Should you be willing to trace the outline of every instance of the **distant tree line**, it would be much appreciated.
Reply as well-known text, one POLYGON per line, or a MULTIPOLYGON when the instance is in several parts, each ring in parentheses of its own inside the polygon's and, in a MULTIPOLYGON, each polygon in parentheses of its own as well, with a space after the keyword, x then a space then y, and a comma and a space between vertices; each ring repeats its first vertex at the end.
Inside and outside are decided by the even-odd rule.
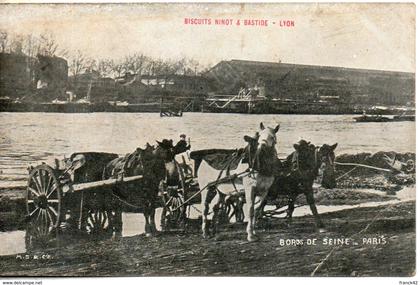
POLYGON ((114 78, 123 76, 128 73, 143 76, 159 76, 164 78, 173 75, 198 75, 209 69, 209 66, 203 66, 197 61, 193 59, 185 57, 178 59, 155 59, 140 52, 124 55, 123 57, 114 59, 95 59, 88 56, 80 50, 70 51, 59 46, 52 33, 44 33, 38 36, 32 35, 11 35, 6 31, 0 30, 0 51, 10 53, 25 55, 35 58, 38 54, 46 56, 57 56, 65 58, 68 62, 69 72, 69 76, 76 76, 80 74, 93 71, 97 71, 102 77, 110 77, 114 78))

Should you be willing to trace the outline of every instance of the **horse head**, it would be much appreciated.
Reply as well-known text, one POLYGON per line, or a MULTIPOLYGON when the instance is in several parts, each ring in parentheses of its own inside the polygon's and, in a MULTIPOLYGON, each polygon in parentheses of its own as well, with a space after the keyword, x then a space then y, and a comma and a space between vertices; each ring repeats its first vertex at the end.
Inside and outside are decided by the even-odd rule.
POLYGON ((335 155, 334 151, 336 148, 338 144, 336 143, 332 145, 324 144, 319 148, 318 153, 318 164, 320 168, 322 177, 321 184, 323 187, 328 188, 333 188, 336 186, 335 173, 335 169, 334 165, 335 159, 335 155))
POLYGON ((295 150, 292 156, 292 172, 296 173, 305 178, 312 179, 316 177, 318 168, 317 161, 316 147, 309 141, 301 140, 298 143, 293 145, 295 150))
POLYGON ((258 147, 258 144, 259 134, 257 131, 254 136, 250 137, 252 136, 245 135, 244 137, 244 141, 247 142, 247 147, 251 153, 255 153, 258 147))
POLYGON ((258 149, 270 148, 274 148, 276 143, 277 143, 276 134, 277 133, 279 129, 279 125, 278 124, 275 128, 265 127, 263 123, 261 121, 260 126, 260 130, 258 134, 258 149))
POLYGON ((253 161, 251 161, 255 158, 255 154, 257 150, 258 144, 258 132, 256 132, 254 136, 250 136, 246 135, 244 136, 244 140, 247 144, 244 151, 245 151, 245 157, 250 166, 253 165, 253 161))
POLYGON ((160 142, 161 141, 156 141, 158 145, 154 150, 154 154, 158 157, 162 159, 166 162, 172 162, 175 156, 174 151, 173 141, 171 140, 164 139, 160 142))
POLYGON ((276 134, 279 129, 279 124, 274 128, 266 127, 260 122, 260 132, 256 133, 254 137, 245 136, 244 139, 248 144, 247 148, 248 150, 248 160, 250 168, 259 172, 264 175, 271 176, 273 173, 273 164, 276 163, 277 157, 277 153, 275 147, 276 142, 277 144, 276 134))

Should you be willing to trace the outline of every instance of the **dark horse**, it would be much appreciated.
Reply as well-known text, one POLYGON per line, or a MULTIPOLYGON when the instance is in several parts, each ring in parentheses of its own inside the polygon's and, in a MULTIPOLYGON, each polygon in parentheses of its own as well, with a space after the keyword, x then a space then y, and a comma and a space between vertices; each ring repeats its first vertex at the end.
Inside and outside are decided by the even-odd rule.
MULTIPOLYGON (((162 183, 161 188, 162 192, 166 192, 170 197, 169 199, 178 198, 176 197, 184 196, 180 193, 180 189, 185 190, 183 171, 184 171, 175 159, 175 155, 179 153, 177 153, 172 140, 163 139, 162 141, 156 141, 157 143, 156 151, 161 152, 167 154, 164 159, 165 169, 165 177, 162 183)), ((170 222, 172 221, 168 220, 167 211, 167 207, 163 207, 162 211, 161 220, 161 224, 162 230, 165 230, 170 222)), ((177 223, 181 224, 185 221, 186 213, 186 207, 180 206, 178 213, 177 219, 177 223)), ((165 205, 167 202, 165 199, 169 197, 163 195, 165 205)))
POLYGON ((143 179, 134 182, 124 183, 117 183, 113 189, 113 193, 124 203, 133 208, 133 212, 142 212, 145 217, 145 232, 148 237, 157 232, 154 219, 155 213, 156 203, 158 196, 160 183, 166 176, 165 162, 171 153, 161 148, 155 148, 147 144, 146 149, 137 148, 134 152, 123 157, 117 158, 108 163, 104 170, 103 179, 143 175, 143 179))
POLYGON ((179 166, 175 160, 175 155, 176 155, 172 140, 163 139, 160 143, 160 141, 156 141, 157 143, 156 151, 158 152, 165 153, 164 161, 165 165, 166 173, 165 181, 164 181, 167 186, 175 186, 182 187, 179 172, 179 166))
POLYGON ((295 151, 287 157, 286 161, 281 166, 280 175, 278 175, 269 191, 267 199, 272 201, 280 195, 286 195, 288 199, 287 219, 290 224, 295 206, 296 197, 300 194, 304 194, 316 221, 317 228, 322 232, 324 226, 319 216, 315 203, 313 188, 313 184, 318 175, 322 174, 322 180, 321 185, 327 188, 331 188, 335 187, 334 164, 335 156, 334 151, 337 146, 337 143, 331 146, 325 144, 318 148, 302 139, 298 144, 294 144, 295 151))

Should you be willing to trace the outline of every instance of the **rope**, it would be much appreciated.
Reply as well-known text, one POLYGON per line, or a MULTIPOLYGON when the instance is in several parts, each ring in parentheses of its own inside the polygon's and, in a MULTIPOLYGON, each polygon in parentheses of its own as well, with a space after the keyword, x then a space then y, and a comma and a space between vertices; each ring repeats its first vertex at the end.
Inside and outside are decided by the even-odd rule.
POLYGON ((359 167, 360 166, 356 166, 349 171, 345 173, 337 178, 335 179, 338 180, 339 180, 353 171, 359 167))
POLYGON ((392 172, 392 170, 376 167, 368 165, 353 163, 346 163, 334 162, 335 164, 345 166, 356 166, 349 171, 343 174, 337 178, 335 179, 338 180, 339 180, 345 176, 349 174, 353 171, 359 167, 363 167, 377 170, 389 172, 392 172))
MULTIPOLYGON (((276 215, 282 214, 286 212, 287 212, 288 209, 280 210, 281 209, 285 207, 287 207, 287 205, 286 205, 284 206, 283 206, 274 210, 272 210, 266 211, 262 214, 267 216, 270 217, 274 217, 276 215)), ((301 204, 299 205, 294 207, 294 209, 301 207, 306 206, 306 204, 301 204)))
POLYGON ((344 163, 336 162, 334 163, 338 165, 349 166, 357 166, 378 170, 388 172, 392 172, 392 170, 388 169, 381 168, 368 165, 353 163, 344 163))
POLYGON ((118 196, 113 193, 112 192, 112 196, 113 196, 118 199, 118 200, 124 204, 126 204, 126 205, 131 207, 135 209, 143 209, 143 208, 132 204, 124 200, 123 200, 118 196))
POLYGON ((197 211, 197 212, 202 213, 201 210, 200 210, 195 206, 194 205, 194 204, 189 205, 197 211))

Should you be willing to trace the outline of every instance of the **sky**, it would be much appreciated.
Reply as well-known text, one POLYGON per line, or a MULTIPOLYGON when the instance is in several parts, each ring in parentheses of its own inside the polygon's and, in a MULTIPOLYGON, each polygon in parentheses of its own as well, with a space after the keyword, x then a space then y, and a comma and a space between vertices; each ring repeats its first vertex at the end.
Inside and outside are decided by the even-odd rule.
POLYGON ((59 45, 70 51, 81 50, 88 56, 96 59, 107 58, 118 59, 135 52, 162 59, 177 59, 185 56, 197 60, 203 65, 213 65, 222 60, 236 59, 345 67, 415 72, 415 5, 402 3, 364 4, 337 3, 333 4, 285 4, 223 4, 219 3, 207 4, 172 4, 0 4, 0 30, 5 30, 12 34, 34 34, 49 33, 53 34, 59 45), (200 19, 211 19, 212 25, 185 25, 185 18, 200 19), (243 26, 246 19, 268 20, 268 26, 243 26), (233 19, 233 25, 215 25, 215 19, 233 19), (279 21, 293 21, 294 25, 290 27, 280 26, 279 21), (241 24, 236 26, 236 20, 241 24))

